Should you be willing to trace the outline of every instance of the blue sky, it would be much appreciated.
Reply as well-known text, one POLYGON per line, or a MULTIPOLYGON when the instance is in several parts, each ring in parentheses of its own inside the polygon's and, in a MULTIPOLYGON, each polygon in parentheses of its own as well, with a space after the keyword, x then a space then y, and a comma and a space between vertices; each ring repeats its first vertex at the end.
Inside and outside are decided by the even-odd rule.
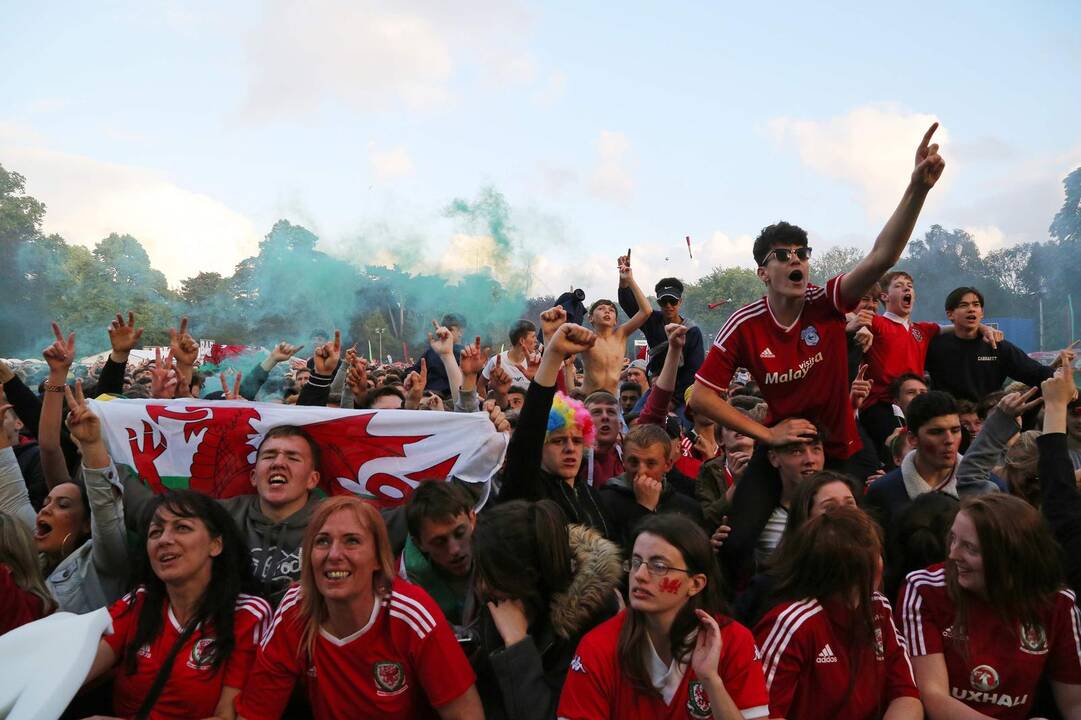
POLYGON ((1043 238, 1062 199, 1061 178, 1081 162, 1081 45, 1076 42, 1081 6, 1076 2, 871 4, 743 3, 398 3, 321 1, 304 3, 3 3, 0 37, 0 163, 28 177, 28 191, 49 204, 46 229, 88 246, 112 230, 136 235, 173 284, 200 270, 229 271, 281 217, 317 231, 328 251, 364 262, 393 262, 397 245, 420 242, 424 269, 459 272, 483 263, 492 242, 481 229, 450 221, 441 212, 454 197, 472 199, 487 185, 505 195, 536 295, 583 285, 591 295, 613 293, 615 257, 633 246, 637 276, 650 285, 664 274, 699 277, 717 264, 749 264, 750 241, 761 227, 782 217, 807 227, 819 251, 836 244, 869 246, 907 181, 913 151, 926 124, 938 118, 947 171, 920 219, 917 234, 933 223, 971 230, 983 249, 1043 238), (696 252, 691 262, 682 239, 689 233, 696 252))

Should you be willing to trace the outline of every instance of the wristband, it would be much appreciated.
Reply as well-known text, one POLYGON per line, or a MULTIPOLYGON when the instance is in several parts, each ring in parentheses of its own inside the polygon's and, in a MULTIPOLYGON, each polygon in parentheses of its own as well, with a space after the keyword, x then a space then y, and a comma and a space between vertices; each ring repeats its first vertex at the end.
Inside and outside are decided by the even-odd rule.
POLYGON ((43 382, 42 384, 45 392, 60 393, 64 393, 66 386, 65 384, 58 384, 54 385, 47 382, 43 382))

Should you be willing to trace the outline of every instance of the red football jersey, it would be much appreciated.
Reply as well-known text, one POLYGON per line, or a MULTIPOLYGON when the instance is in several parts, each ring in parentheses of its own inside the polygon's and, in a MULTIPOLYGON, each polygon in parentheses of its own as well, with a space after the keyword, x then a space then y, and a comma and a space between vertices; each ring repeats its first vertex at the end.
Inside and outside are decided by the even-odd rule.
MULTIPOLYGON (((150 720, 177 720, 213 716, 224 686, 241 689, 255 660, 261 637, 269 626, 272 611, 268 603, 260 597, 242 594, 236 600, 234 620, 235 645, 228 661, 216 671, 212 668, 214 637, 213 628, 197 629, 182 647, 175 659, 167 682, 149 715, 150 720)), ((163 662, 183 630, 167 602, 161 610, 163 617, 162 631, 157 638, 139 649, 136 673, 129 675, 125 667, 125 652, 133 637, 146 592, 140 588, 110 606, 114 634, 102 636, 120 660, 116 670, 113 695, 115 713, 122 717, 132 717, 139 709, 154 681, 163 662)))
MULTIPOLYGON (((617 652, 618 637, 627 612, 626 609, 588 633, 581 640, 567 676, 560 699, 557 716, 569 720, 618 720, 643 718, 664 720, 712 718, 708 696, 689 664, 678 688, 667 705, 659 695, 645 693, 632 686, 628 678, 621 672, 617 652)), ((750 631, 735 621, 730 621, 721 627, 722 649, 718 670, 725 687, 744 717, 748 719, 768 717, 767 697, 759 658, 750 631)))
POLYGON ((824 448, 828 458, 845 459, 858 452, 861 446, 849 397, 845 311, 856 305, 845 306, 840 291, 841 275, 828 281, 825 287, 807 286, 805 303, 797 320, 786 329, 777 322, 765 297, 736 311, 722 327, 696 377, 698 381, 718 391, 726 390, 737 367, 746 368, 755 380, 768 404, 770 414, 767 424, 794 417, 805 418, 829 429, 824 448))
POLYGON ((865 408, 877 403, 890 401, 890 383, 904 373, 914 373, 922 377, 924 373, 926 354, 931 341, 942 329, 935 322, 910 322, 908 326, 889 318, 875 314, 871 327, 874 338, 871 346, 865 355, 865 361, 868 366, 866 377, 872 381, 871 391, 864 403, 865 408))
POLYGON ((832 720, 863 720, 882 717, 892 700, 902 697, 919 697, 907 652, 894 624, 891 609, 884 596, 876 594, 874 599, 876 624, 873 645, 864 645, 853 654, 854 614, 841 603, 833 601, 820 602, 814 599, 785 603, 773 608, 757 625, 755 632, 763 658, 763 668, 769 693, 770 716, 776 718, 828 718, 832 720))
POLYGON ((1034 627, 1006 621, 988 604, 972 594, 966 594, 968 639, 967 647, 953 635, 956 608, 947 591, 944 566, 939 564, 909 574, 901 590, 898 610, 905 638, 913 657, 942 653, 945 659, 951 695, 973 709, 995 718, 1022 720, 1028 718, 1041 675, 1046 671, 1052 680, 1070 684, 1081 684, 1081 617, 1072 592, 1064 590, 1056 595, 1053 606, 1047 609, 1039 625, 1034 627))
POLYGON ((256 664, 237 704, 238 714, 249 720, 277 720, 285 708, 296 680, 303 676, 315 720, 351 720, 362 717, 411 718, 436 718, 434 709, 461 697, 474 683, 475 676, 448 623, 438 606, 420 587, 395 578, 390 594, 376 602, 369 623, 348 638, 336 638, 323 629, 316 639, 313 657, 301 650, 303 631, 299 614, 300 588, 296 585, 285 593, 262 644, 256 664))

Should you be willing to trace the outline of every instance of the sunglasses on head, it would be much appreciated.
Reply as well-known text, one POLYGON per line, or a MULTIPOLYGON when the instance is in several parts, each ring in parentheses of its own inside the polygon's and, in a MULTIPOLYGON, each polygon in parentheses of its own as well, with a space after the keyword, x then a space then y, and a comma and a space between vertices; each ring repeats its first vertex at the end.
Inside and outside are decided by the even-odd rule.
POLYGON ((783 263, 789 262, 793 253, 801 261, 806 261, 811 257, 812 251, 812 247, 805 246, 794 249, 780 248, 776 248, 770 251, 763 259, 761 266, 767 265, 771 256, 775 256, 777 260, 783 263))

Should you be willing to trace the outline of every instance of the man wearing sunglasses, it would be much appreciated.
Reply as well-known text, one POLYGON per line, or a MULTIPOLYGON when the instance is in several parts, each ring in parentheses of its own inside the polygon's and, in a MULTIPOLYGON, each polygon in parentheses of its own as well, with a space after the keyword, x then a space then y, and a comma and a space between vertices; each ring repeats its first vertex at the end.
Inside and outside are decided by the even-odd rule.
MULTIPOLYGON (((687 388, 694 384, 695 376, 705 357, 704 344, 701 329, 692 321, 681 315, 684 286, 678 278, 668 277, 660 280, 655 287, 655 294, 661 309, 652 311, 641 329, 646 338, 649 350, 648 373, 652 377, 659 375, 665 359, 668 344, 665 326, 675 323, 688 327, 681 364, 677 373, 674 397, 680 403, 687 388)), ((629 285, 621 281, 618 293, 619 306, 631 318, 638 312, 638 304, 629 285)))
POLYGON ((736 526, 724 547, 725 554, 749 552, 757 532, 779 500, 780 483, 766 456, 767 449, 803 441, 816 434, 815 422, 828 431, 824 449, 828 467, 843 469, 862 446, 849 401, 845 316, 882 275, 900 259, 929 191, 940 178, 945 164, 931 138, 938 125, 934 123, 924 135, 915 153, 915 167, 899 204, 877 238, 870 252, 848 273, 829 279, 823 288, 808 284, 810 250, 806 231, 783 221, 765 228, 754 243, 753 253, 766 293, 763 298, 734 312, 719 332, 697 376, 690 407, 726 427, 756 439, 758 447, 737 493, 749 492, 759 496, 753 504, 761 517, 747 518, 746 537, 740 542, 741 528, 736 526), (771 410, 765 425, 738 412, 723 397, 737 367, 749 369, 771 410))

